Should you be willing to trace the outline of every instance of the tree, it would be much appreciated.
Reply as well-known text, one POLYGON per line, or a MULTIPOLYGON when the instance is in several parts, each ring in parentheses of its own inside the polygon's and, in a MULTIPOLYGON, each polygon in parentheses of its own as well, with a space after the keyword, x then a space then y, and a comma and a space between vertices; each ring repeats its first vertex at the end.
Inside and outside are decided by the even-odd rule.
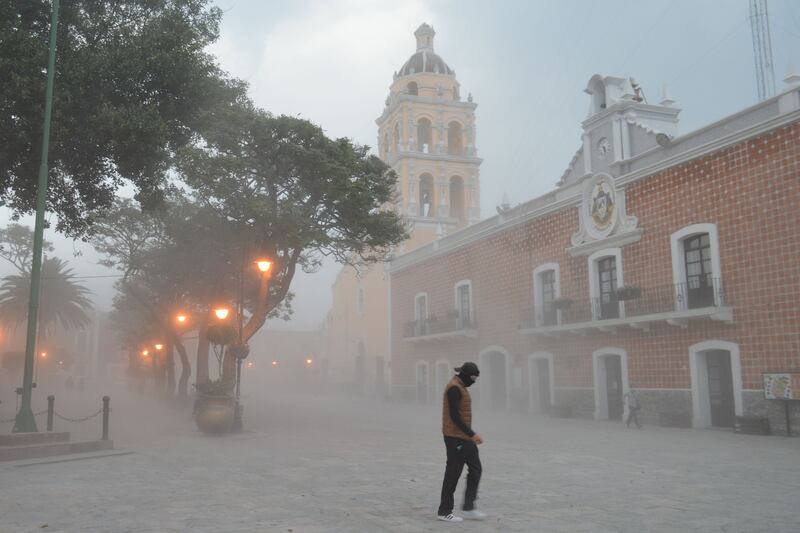
MULTIPOLYGON (((192 326, 199 334, 196 375, 199 383, 207 378, 208 345, 204 338, 211 307, 217 303, 235 301, 240 264, 231 260, 230 246, 240 238, 233 225, 214 210, 195 202, 173 189, 166 198, 164 209, 146 214, 129 200, 118 200, 113 209, 92 228, 90 241, 103 257, 102 264, 123 271, 123 276, 117 285, 118 295, 114 303, 115 326, 125 344, 134 350, 143 339, 161 337, 177 350, 183 365, 178 384, 178 395, 185 396, 191 367, 174 317, 177 310, 190 313, 194 319, 192 326)), ((291 314, 289 294, 283 305, 273 310, 272 316, 287 318, 291 314)), ((249 293, 257 289, 258 281, 248 276, 244 281, 249 293)))
MULTIPOLYGON (((4 229, 0 230, 0 256, 14 266, 19 273, 29 272, 33 253, 32 245, 33 243, 33 233, 28 226, 17 224, 10 224, 4 229)), ((43 243, 43 252, 52 252, 53 248, 51 243, 45 240, 43 243)))
MULTIPOLYGON (((138 201, 150 209, 161 201, 165 181, 175 151, 193 140, 204 127, 215 120, 216 109, 245 97, 244 83, 226 77, 205 49, 218 38, 221 11, 204 0, 64 0, 58 30, 58 49, 50 153, 48 211, 57 214, 57 230, 74 237, 83 234, 97 215, 110 206, 120 185, 132 184, 138 201)), ((0 203, 18 215, 34 212, 40 150, 50 5, 48 0, 27 0, 16 2, 0 2, 0 194, 0 203)))
MULTIPOLYGON (((83 328, 91 322, 87 314, 93 307, 89 297, 90 291, 75 280, 73 272, 64 261, 50 256, 43 261, 41 299, 39 309, 39 320, 42 337, 50 333, 57 324, 66 330, 83 328)), ((0 286, 0 322, 7 324, 18 324, 27 321, 29 305, 31 280, 30 271, 24 273, 7 276, 0 286)))
POLYGON ((178 169, 199 198, 235 227, 241 238, 228 248, 234 264, 250 253, 263 254, 271 258, 275 265, 271 281, 262 276, 258 289, 252 292, 252 313, 243 329, 245 342, 261 328, 269 315, 286 296, 297 268, 314 271, 323 255, 332 256, 341 262, 371 263, 384 259, 390 248, 408 238, 400 215, 385 207, 393 202, 397 176, 365 146, 355 145, 348 139, 329 139, 320 127, 299 118, 273 115, 249 106, 229 107, 211 129, 204 143, 185 148, 180 152, 178 169))

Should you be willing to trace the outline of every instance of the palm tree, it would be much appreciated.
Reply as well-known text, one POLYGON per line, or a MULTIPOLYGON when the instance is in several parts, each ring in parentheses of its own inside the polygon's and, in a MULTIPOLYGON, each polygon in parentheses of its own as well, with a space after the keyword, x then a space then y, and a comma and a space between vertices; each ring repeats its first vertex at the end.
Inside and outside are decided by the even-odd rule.
MULTIPOLYGON (((87 288, 75 281, 72 269, 68 268, 66 262, 54 257, 44 259, 42 267, 39 314, 39 321, 41 336, 49 334, 57 324, 66 330, 82 329, 91 322, 87 313, 94 307, 88 297, 92 293, 87 288)), ((27 322, 28 314, 31 280, 30 270, 24 273, 6 276, 0 286, 0 323, 6 325, 27 322)))

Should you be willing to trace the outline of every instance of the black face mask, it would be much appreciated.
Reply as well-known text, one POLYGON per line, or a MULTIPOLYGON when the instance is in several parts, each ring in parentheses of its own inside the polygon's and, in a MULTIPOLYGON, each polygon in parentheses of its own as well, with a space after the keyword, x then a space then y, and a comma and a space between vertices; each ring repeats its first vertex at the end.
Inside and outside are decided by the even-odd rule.
POLYGON ((468 375, 461 373, 458 375, 465 387, 469 387, 474 384, 478 376, 476 375, 468 375))

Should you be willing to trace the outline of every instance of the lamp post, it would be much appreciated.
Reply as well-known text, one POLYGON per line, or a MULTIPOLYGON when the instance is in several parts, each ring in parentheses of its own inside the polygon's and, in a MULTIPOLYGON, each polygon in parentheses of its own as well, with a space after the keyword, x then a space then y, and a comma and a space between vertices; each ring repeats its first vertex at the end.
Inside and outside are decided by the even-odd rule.
POLYGON ((31 280, 26 345, 21 404, 14 423, 13 432, 36 432, 37 428, 31 406, 33 383, 33 370, 35 355, 42 260, 43 240, 48 182, 48 157, 54 81, 58 18, 60 9, 59 0, 53 0, 51 10, 51 21, 43 129, 41 158, 39 170, 33 248, 31 270, 31 280))
MULTIPOLYGON (((240 398, 242 367, 243 360, 249 355, 249 348, 245 342, 244 335, 244 270, 245 262, 243 259, 239 282, 238 307, 238 344, 231 352, 236 358, 236 369, 235 408, 233 430, 238 432, 242 430, 242 407, 240 402, 240 398)), ((268 290, 269 277, 271 273, 272 261, 262 258, 254 261, 262 276, 262 282, 267 284, 268 290)))

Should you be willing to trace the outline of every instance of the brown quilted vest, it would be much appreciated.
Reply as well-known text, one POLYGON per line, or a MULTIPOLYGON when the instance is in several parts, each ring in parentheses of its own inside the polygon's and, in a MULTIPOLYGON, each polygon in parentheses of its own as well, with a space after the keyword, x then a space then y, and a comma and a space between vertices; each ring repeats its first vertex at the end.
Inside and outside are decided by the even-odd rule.
POLYGON ((445 388, 443 396, 443 416, 442 431, 444 436, 453 437, 470 441, 470 437, 460 429, 452 420, 449 413, 449 401, 447 395, 447 391, 454 386, 458 388, 461 394, 461 399, 459 403, 459 414, 467 426, 471 428, 471 423, 472 419, 471 412, 471 398, 467 389, 458 376, 454 376, 445 388))

